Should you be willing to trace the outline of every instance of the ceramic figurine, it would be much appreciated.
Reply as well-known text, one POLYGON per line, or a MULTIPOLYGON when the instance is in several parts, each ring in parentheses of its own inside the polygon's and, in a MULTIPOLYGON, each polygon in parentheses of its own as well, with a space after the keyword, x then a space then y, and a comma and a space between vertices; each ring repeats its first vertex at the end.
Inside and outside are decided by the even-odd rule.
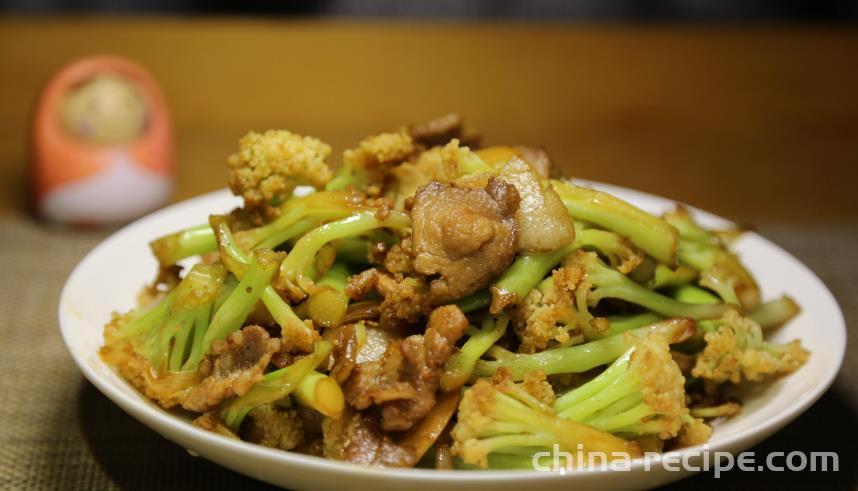
POLYGON ((48 83, 41 96, 34 121, 32 143, 34 187, 37 209, 45 217, 54 221, 73 224, 106 224, 127 221, 163 205, 168 199, 172 185, 172 148, 170 124, 166 104, 154 79, 138 65, 124 58, 108 56, 98 56, 77 60, 63 67, 48 83))

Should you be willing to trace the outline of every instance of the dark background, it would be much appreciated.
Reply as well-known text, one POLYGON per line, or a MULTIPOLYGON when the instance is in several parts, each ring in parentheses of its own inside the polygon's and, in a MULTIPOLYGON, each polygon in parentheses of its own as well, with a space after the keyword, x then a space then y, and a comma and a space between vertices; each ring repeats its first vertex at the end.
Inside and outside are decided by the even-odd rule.
POLYGON ((709 21, 748 22, 796 22, 800 21, 849 22, 858 21, 858 2, 847 0, 762 0, 646 0, 642 1, 628 0, 438 0, 425 2, 390 0, 301 0, 283 1, 261 0, 240 1, 166 0, 0 0, 0 11, 15 12, 34 12, 183 13, 263 15, 269 14, 307 16, 386 17, 475 18, 577 20, 709 21))

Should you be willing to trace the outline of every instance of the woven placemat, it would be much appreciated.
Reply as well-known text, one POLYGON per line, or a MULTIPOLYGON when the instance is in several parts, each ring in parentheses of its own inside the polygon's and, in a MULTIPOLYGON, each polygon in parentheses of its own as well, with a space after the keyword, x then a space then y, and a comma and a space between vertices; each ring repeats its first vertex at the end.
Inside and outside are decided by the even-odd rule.
MULTIPOLYGON (((106 232, 68 230, 49 227, 23 217, 0 217, 0 271, 5 275, 0 285, 0 475, 0 489, 269 489, 265 484, 244 477, 189 454, 126 415, 85 380, 74 365, 60 338, 56 318, 57 304, 62 284, 78 260, 105 236, 106 232)), ((852 489, 856 483, 858 418, 858 362, 855 327, 858 321, 858 226, 850 225, 804 228, 776 226, 763 227, 760 231, 786 247, 818 273, 838 297, 850 327, 850 344, 847 362, 834 388, 811 410, 757 449, 763 452, 801 450, 838 451, 842 470, 837 473, 728 473, 717 481, 704 474, 673 485, 678 489, 697 489, 743 487, 753 481, 778 489, 806 487, 852 489)))

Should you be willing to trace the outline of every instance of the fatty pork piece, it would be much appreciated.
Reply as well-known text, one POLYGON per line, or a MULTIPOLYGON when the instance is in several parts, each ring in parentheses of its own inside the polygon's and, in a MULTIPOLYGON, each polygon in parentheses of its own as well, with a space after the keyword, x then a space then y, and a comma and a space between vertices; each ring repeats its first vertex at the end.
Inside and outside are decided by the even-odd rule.
POLYGON ((543 178, 550 178, 552 174, 552 165, 550 157, 544 148, 540 147, 534 147, 518 146, 517 150, 523 160, 532 166, 535 171, 543 178))
POLYGON ((448 305, 437 308, 430 314, 424 334, 412 335, 404 339, 390 340, 384 355, 380 360, 360 363, 355 366, 343 387, 347 402, 360 411, 374 405, 381 406, 381 428, 386 431, 407 430, 426 416, 435 404, 440 379, 444 365, 451 355, 458 339, 463 335, 468 324, 467 318, 456 305, 448 305))
POLYGON ((219 340, 212 343, 211 351, 200 364, 199 372, 203 379, 200 384, 193 387, 181 405, 186 409, 198 412, 206 412, 218 405, 223 399, 235 395, 243 395, 254 385, 263 380, 263 373, 273 354, 280 350, 280 339, 271 339, 266 330, 253 324, 233 333, 225 340, 219 340))
POLYGON ((518 248, 519 233, 515 218, 519 205, 519 195, 514 186, 494 177, 489 177, 483 188, 468 188, 431 182, 417 190, 411 212, 412 220, 412 249, 414 269, 421 274, 434 276, 429 285, 429 304, 436 305, 458 299, 486 286, 511 263, 518 248))
POLYGON ((527 162, 514 156, 501 167, 501 177, 515 186, 520 198, 519 205, 515 215, 519 230, 519 250, 525 252, 545 252, 557 249, 574 241, 575 235, 574 226, 565 206, 549 181, 542 179, 536 170, 527 162))

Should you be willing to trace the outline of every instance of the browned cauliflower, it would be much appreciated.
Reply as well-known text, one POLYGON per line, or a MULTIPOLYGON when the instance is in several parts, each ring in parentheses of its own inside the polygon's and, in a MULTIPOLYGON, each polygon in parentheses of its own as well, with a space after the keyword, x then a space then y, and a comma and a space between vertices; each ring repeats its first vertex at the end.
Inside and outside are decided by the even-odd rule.
POLYGON ((652 333, 642 337, 630 332, 623 334, 632 347, 603 372, 589 382, 558 397, 553 407, 560 416, 616 434, 639 436, 653 434, 664 440, 676 437, 688 413, 685 401, 684 377, 671 356, 668 342, 661 334, 652 333))
POLYGON ((573 297, 576 288, 581 279, 583 272, 580 268, 564 267, 555 270, 550 277, 542 282, 527 295, 512 311, 511 317, 515 333, 521 341, 519 351, 525 353, 534 353, 545 349, 551 345, 557 344, 566 346, 580 343, 584 341, 583 335, 578 327, 573 297))
POLYGON ((706 424, 702 419, 696 418, 690 415, 685 415, 682 427, 681 427, 677 436, 673 441, 675 447, 680 448, 689 447, 706 443, 711 435, 713 428, 706 424))
POLYGON ((369 137, 361 141, 356 148, 347 150, 343 153, 343 164, 358 167, 370 170, 375 170, 382 174, 392 165, 399 163, 408 158, 414 152, 414 146, 411 137, 403 129, 397 132, 382 133, 369 137))
POLYGON ((328 187, 329 190, 342 189, 348 186, 352 186, 372 196, 378 196, 383 189, 391 168, 409 159, 415 152, 416 148, 411 137, 404 128, 396 132, 382 133, 368 137, 360 142, 356 148, 346 150, 343 154, 343 164, 328 187))
POLYGON ((707 333, 704 337, 707 346, 698 357, 692 372, 692 376, 720 383, 728 381, 738 383, 743 380, 760 381, 767 377, 791 373, 804 364, 809 355, 797 339, 786 344, 767 343, 763 337, 762 329, 756 322, 731 310, 721 320, 717 330, 707 333))
POLYGON ((247 440, 264 446, 286 450, 291 450, 301 444, 304 438, 303 424, 296 411, 277 408, 271 404, 263 404, 253 408, 248 414, 246 419, 241 428, 241 436, 247 440))
POLYGON ((331 147, 317 138, 303 136, 284 130, 269 130, 262 133, 250 132, 239 140, 239 151, 228 157, 227 163, 230 170, 229 186, 233 193, 244 198, 246 208, 250 210, 269 210, 290 197, 295 187, 299 185, 310 185, 320 188, 330 181, 333 173, 324 160, 331 154, 331 147))
POLYGON ((459 177, 461 168, 469 166, 469 162, 476 162, 480 159, 467 147, 461 145, 459 140, 454 139, 445 145, 431 148, 420 153, 413 159, 393 168, 390 173, 396 178, 396 208, 401 209, 406 199, 414 195, 418 188, 432 181, 447 183, 459 177))
POLYGON ((464 391, 458 413, 458 422, 451 432, 454 442, 452 450, 464 463, 485 468, 491 466, 493 458, 514 453, 530 464, 532 452, 557 444, 561 450, 572 453, 603 452, 607 455, 639 455, 639 448, 636 444, 587 425, 558 417, 551 406, 553 395, 541 372, 532 373, 522 384, 514 384, 503 369, 492 379, 480 379, 472 386, 464 391))

